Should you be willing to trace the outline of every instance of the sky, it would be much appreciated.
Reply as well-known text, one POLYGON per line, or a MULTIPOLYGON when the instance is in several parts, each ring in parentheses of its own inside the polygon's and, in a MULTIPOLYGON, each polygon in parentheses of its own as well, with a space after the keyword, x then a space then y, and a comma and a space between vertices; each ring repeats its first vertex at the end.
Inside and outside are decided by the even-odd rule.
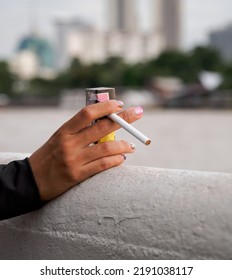
MULTIPOLYGON (((28 34, 35 26, 41 35, 51 40, 55 39, 54 19, 58 15, 67 15, 76 16, 93 23, 99 28, 103 28, 105 24, 104 2, 108 0, 0 0, 0 58, 7 58, 11 57, 15 49, 20 38, 28 34)), ((232 22, 232 0, 182 0, 183 4, 182 13, 182 48, 189 49, 196 45, 206 44, 209 32, 213 30, 222 28, 232 22)), ((138 14, 141 21, 141 28, 147 30, 149 26, 149 20, 152 15, 149 6, 150 0, 133 0, 138 2, 138 14)))

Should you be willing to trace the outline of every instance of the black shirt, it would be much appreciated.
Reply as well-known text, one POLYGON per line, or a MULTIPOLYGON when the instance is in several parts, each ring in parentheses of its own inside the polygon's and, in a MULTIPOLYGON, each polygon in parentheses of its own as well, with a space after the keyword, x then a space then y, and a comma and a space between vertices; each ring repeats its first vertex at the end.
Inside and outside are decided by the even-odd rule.
POLYGON ((23 160, 13 161, 6 165, 0 165, 0 220, 6 219, 23 214, 36 210, 42 206, 43 204, 40 198, 38 188, 36 183, 29 163, 28 158, 23 160))

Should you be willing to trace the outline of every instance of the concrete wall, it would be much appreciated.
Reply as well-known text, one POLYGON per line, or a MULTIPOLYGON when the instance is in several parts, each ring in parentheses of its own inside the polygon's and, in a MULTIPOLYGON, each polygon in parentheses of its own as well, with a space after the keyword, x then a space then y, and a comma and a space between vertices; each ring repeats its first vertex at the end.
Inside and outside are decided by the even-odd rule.
MULTIPOLYGON (((49 203, 40 210, 23 216, 0 222, 0 259, 6 259, 232 259, 232 174, 160 169, 128 166, 124 165, 99 174, 76 187, 49 203)), ((7 161, 13 158, 19 158, 24 155, 0 154, 0 161, 7 161)))

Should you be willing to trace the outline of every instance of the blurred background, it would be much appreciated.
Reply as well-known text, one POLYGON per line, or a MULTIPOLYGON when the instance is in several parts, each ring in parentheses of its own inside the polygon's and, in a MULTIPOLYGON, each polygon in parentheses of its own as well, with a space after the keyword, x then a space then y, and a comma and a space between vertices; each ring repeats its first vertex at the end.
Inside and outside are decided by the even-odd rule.
POLYGON ((117 139, 125 139, 138 145, 136 154, 128 156, 127 164, 167 168, 203 170, 207 171, 232 172, 232 16, 232 0, 224 0, 127 0, 1 0, 0 17, 0 152, 33 152, 64 122, 85 105, 85 87, 116 87, 117 98, 123 101, 126 107, 141 105, 145 111, 144 118, 134 125, 152 138, 152 146, 146 147, 121 129, 117 134, 117 139))

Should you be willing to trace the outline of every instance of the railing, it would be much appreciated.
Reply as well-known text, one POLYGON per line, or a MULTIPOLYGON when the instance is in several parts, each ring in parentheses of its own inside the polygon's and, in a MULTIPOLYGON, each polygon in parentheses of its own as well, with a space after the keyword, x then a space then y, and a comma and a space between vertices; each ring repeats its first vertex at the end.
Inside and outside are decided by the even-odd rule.
MULTIPOLYGON (((232 174, 160 169, 144 167, 122 166, 104 172, 89 179, 46 205, 40 210, 22 216, 0 222, 0 259, 6 259, 232 259, 232 174)), ((6 162, 15 158, 20 159, 25 155, 9 154, 0 154, 0 162, 6 162)))

